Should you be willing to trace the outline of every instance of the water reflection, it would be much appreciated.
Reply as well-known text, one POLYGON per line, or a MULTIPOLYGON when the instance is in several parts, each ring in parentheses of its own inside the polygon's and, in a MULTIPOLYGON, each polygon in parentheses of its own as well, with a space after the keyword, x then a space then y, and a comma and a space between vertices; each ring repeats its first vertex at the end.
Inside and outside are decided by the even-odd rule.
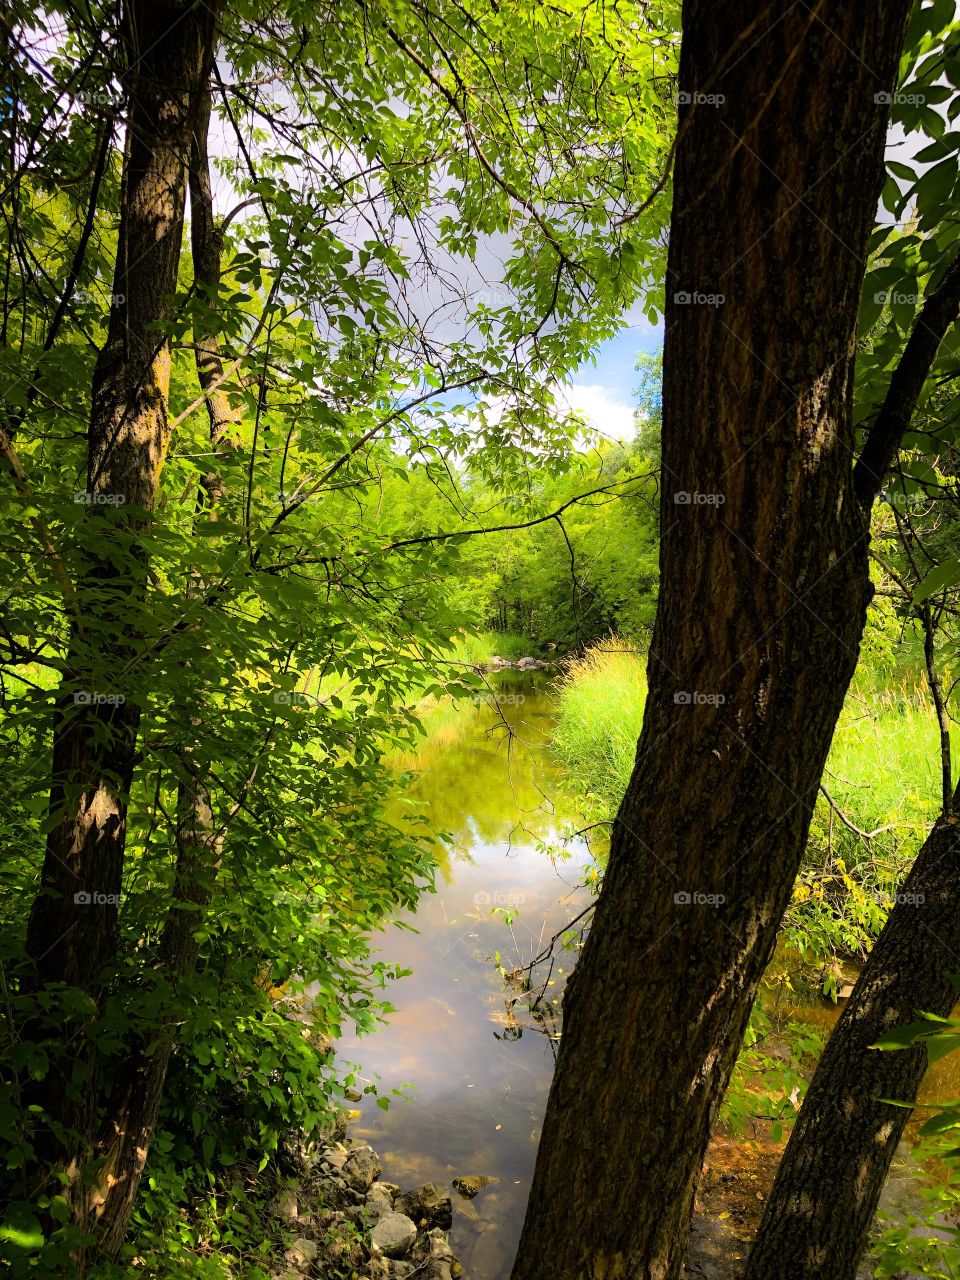
MULTIPOLYGON (((480 1174, 499 1179, 471 1202, 455 1196, 452 1242, 471 1280, 506 1280, 519 1234, 553 1067, 554 1043, 512 999, 517 990, 502 980, 490 958, 498 953, 506 971, 527 963, 556 934, 581 913, 591 896, 578 885, 591 854, 582 840, 570 841, 568 861, 554 861, 545 847, 562 844, 561 829, 577 820, 546 749, 553 718, 542 673, 505 673, 495 679, 501 707, 468 706, 431 738, 419 755, 411 797, 424 807, 433 825, 452 834, 454 844, 434 894, 424 894, 415 913, 401 916, 417 933, 390 928, 376 942, 383 959, 414 970, 390 990, 396 1010, 387 1026, 362 1039, 346 1034, 337 1048, 340 1060, 360 1063, 364 1077, 378 1077, 382 1090, 411 1084, 410 1100, 396 1100, 386 1113, 367 1100, 351 1133, 369 1140, 384 1160, 383 1178, 409 1187, 428 1180, 449 1184, 454 1176, 480 1174), (520 913, 509 925, 491 911, 495 906, 520 913), (501 711, 513 732, 504 731, 501 711)), ((570 958, 559 955, 547 996, 559 996, 570 958)))

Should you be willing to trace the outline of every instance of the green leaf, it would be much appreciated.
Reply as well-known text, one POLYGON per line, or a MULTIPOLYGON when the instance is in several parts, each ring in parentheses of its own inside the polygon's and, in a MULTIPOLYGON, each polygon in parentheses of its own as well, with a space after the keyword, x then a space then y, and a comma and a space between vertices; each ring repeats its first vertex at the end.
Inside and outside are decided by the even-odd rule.
POLYGON ((913 595, 913 600, 915 604, 921 603, 933 595, 960 582, 960 558, 953 558, 945 561, 932 570, 915 589, 913 595))

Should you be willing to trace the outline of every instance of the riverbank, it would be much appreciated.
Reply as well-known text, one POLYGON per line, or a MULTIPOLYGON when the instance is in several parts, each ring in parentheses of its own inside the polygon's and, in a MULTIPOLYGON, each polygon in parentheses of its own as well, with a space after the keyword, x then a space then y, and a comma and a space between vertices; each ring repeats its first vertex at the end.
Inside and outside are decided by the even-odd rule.
MULTIPOLYGON (((686 1274, 704 1280, 738 1280, 796 1114, 820 1052, 893 901, 895 893, 937 814, 939 795, 939 727, 922 682, 871 667, 867 663, 851 687, 835 734, 798 881, 783 925, 776 958, 768 970, 710 1147, 699 1188, 686 1274)), ((595 822, 611 820, 632 773, 646 695, 645 655, 613 638, 568 663, 556 685, 557 721, 551 748, 567 769, 574 795, 595 822)), ((924 1253, 931 1266, 922 1275, 940 1275, 952 1237, 956 1196, 940 1158, 945 1145, 921 1139, 925 1105, 957 1097, 960 1071, 949 1056, 931 1065, 922 1084, 917 1112, 911 1119, 884 1188, 874 1240, 858 1276, 914 1274, 897 1264, 905 1252, 924 1253)))
POLYGON ((344 1136, 319 1145, 308 1144, 298 1149, 300 1172, 276 1197, 272 1206, 294 1236, 285 1249, 283 1265, 270 1272, 270 1280, 302 1280, 306 1277, 322 1277, 327 1280, 348 1276, 357 1280, 403 1280, 416 1274, 418 1280, 456 1280, 464 1273, 445 1235, 452 1222, 452 1200, 444 1188, 436 1184, 423 1185, 403 1193, 398 1185, 379 1180, 383 1162, 369 1145, 344 1136))
MULTIPOLYGON (((365 1037, 346 1032, 337 1047, 338 1060, 383 1095, 398 1087, 404 1094, 383 1111, 372 1094, 363 1097, 351 1132, 383 1154, 384 1177, 401 1186, 434 1183, 447 1188, 465 1169, 493 1179, 473 1202, 453 1198, 452 1248, 462 1262, 465 1280, 508 1280, 525 1207, 559 1033, 556 1003, 576 956, 582 912, 592 904, 590 881, 602 868, 602 847, 571 836, 585 825, 581 762, 560 763, 555 742, 563 722, 565 686, 548 671, 506 669, 489 674, 490 690, 485 695, 435 707, 429 737, 401 762, 412 778, 404 803, 421 811, 434 829, 447 832, 435 891, 375 940, 383 960, 411 972, 390 988, 393 1011, 386 1026, 365 1037), (516 976, 558 934, 552 960, 539 965, 531 993, 516 976), (549 1004, 548 1017, 531 1015, 530 1005, 540 988, 549 1004)), ((779 957, 767 979, 762 1012, 765 1022, 746 1051, 719 1130, 708 1151, 686 1274, 699 1280, 734 1280, 768 1194, 794 1109, 839 1006, 823 994, 820 971, 795 955, 779 957)), ((615 658, 634 685, 577 686, 583 714, 602 708, 606 727, 596 740, 608 761, 633 757, 627 712, 642 707, 642 656, 621 650, 615 658)), ((917 1203, 918 1167, 905 1157, 901 1179, 892 1181, 884 1205, 894 1217, 917 1203)))
MULTIPOLYGON (((940 793, 939 725, 920 678, 892 677, 864 666, 850 688, 833 741, 810 830, 807 849, 783 927, 783 941, 821 974, 824 993, 835 998, 843 984, 842 960, 863 960, 881 929, 902 876, 912 862, 938 812, 940 793)), ((566 663, 556 687, 557 719, 551 747, 568 772, 576 799, 592 821, 612 820, 632 773, 646 695, 646 655, 627 642, 612 637, 566 663)))

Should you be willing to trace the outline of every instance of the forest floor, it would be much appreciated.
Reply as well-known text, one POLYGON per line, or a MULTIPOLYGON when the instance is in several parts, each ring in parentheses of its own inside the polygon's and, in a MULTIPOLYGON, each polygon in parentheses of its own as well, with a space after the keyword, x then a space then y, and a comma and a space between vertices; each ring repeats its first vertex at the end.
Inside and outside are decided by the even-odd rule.
POLYGON ((753 1237, 758 1226, 766 1197, 772 1185, 784 1144, 758 1139, 749 1143, 717 1134, 711 1141, 698 1191, 685 1268, 687 1280, 737 1280, 741 1273, 753 1237))
MULTIPOLYGON (((711 1140, 698 1192, 684 1271, 686 1280, 739 1280, 785 1145, 760 1138, 748 1141, 719 1134, 711 1140)), ((873 1273, 868 1264, 864 1264, 859 1276, 865 1280, 873 1273)))

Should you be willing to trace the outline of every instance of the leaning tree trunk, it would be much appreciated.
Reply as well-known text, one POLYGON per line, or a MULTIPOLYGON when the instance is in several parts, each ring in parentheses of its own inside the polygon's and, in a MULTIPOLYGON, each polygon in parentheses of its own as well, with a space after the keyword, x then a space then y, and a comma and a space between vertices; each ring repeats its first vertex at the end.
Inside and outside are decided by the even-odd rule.
POLYGON ((892 90, 910 3, 833 5, 827 27, 814 7, 690 0, 684 6, 680 112, 668 270, 664 378, 661 592, 648 667, 649 691, 633 774, 613 828, 610 857, 593 925, 565 997, 563 1037, 513 1280, 672 1280, 679 1277, 697 1177, 711 1130, 801 858, 823 765, 856 658, 869 594, 865 515, 852 486, 852 377, 857 315, 867 246, 883 176, 886 95, 892 90))
POLYGON ((919 1010, 947 1016, 957 999, 956 987, 950 979, 960 953, 960 831, 954 818, 940 818, 925 842, 820 1059, 782 1161, 747 1265, 745 1280, 780 1280, 786 1271, 793 1280, 854 1280, 889 1167, 910 1114, 909 1109, 892 1105, 883 1099, 913 1102, 927 1065, 927 1049, 921 1044, 904 1051, 884 1052, 870 1049, 884 1033, 914 1020, 919 1010))
MULTIPOLYGON (((176 288, 182 234, 188 156, 202 88, 211 71, 217 5, 159 0, 134 0, 123 17, 127 64, 128 123, 112 309, 107 340, 96 362, 88 443, 88 521, 97 522, 96 537, 86 533, 87 558, 77 588, 79 620, 71 639, 66 678, 55 716, 49 830, 39 892, 28 923, 27 948, 39 986, 62 983, 83 989, 99 1002, 104 976, 115 959, 128 801, 140 714, 136 700, 125 693, 122 671, 139 654, 138 605, 145 593, 146 560, 137 540, 153 508, 169 437, 166 417, 171 352, 164 334, 176 288)), ((98 1061, 96 1046, 81 1036, 79 1081, 51 1072, 38 1097, 50 1116, 73 1136, 43 1152, 52 1170, 67 1174, 76 1221, 84 1224, 91 1208, 88 1183, 79 1177, 96 1121, 98 1061)))

